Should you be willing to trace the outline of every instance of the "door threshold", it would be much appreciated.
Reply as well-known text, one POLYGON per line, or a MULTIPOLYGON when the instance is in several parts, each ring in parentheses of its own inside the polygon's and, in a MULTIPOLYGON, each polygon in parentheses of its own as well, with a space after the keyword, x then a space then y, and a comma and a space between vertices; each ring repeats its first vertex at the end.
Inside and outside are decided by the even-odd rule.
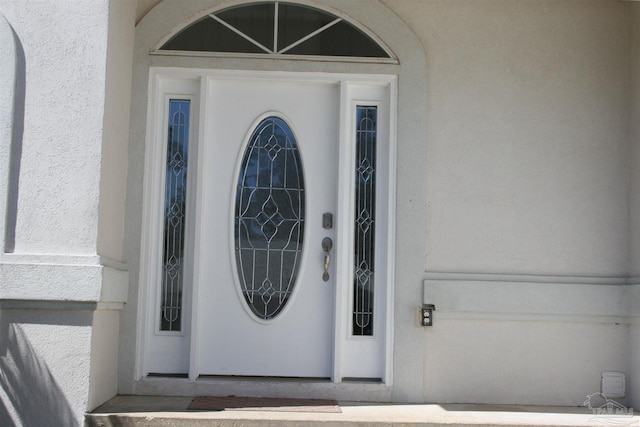
POLYGON ((186 373, 149 373, 145 376, 152 378, 188 378, 188 374, 186 373))
POLYGON ((381 378, 375 378, 355 377, 343 377, 341 382, 356 383, 378 384, 383 384, 383 382, 381 378))
POLYGON ((276 376, 249 376, 227 375, 199 375, 197 379, 198 381, 202 380, 207 381, 232 381, 265 382, 291 382, 298 383, 302 382, 315 383, 319 382, 330 383, 331 379, 327 377, 298 377, 276 376))

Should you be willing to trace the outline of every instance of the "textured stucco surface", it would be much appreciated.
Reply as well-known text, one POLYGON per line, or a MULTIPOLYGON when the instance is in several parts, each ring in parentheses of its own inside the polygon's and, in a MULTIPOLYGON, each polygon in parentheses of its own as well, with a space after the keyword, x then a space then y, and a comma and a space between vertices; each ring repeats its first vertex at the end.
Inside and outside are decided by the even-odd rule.
POLYGON ((630 88, 629 92, 630 120, 630 153, 629 158, 630 172, 629 176, 630 188, 629 194, 630 202, 630 268, 630 275, 636 277, 636 282, 640 276, 640 3, 631 3, 630 33, 630 88))
POLYGON ((0 9, 12 26, 24 50, 26 91, 25 96, 24 129, 20 167, 15 253, 49 253, 72 254, 95 253, 97 234, 97 207, 99 196, 99 177, 104 105, 107 22, 108 1, 19 2, 14 0, 1 0, 0 9))
MULTIPOLYGON (((14 41, 13 30, 8 22, 0 12, 0 38, 3 42, 0 45, 0 57, 5 58, 0 63, 0 159, 9 159, 11 151, 11 142, 13 138, 13 118, 16 58, 16 47, 14 41)), ((1 250, 5 251, 5 235, 6 211, 10 163, 6 161, 0 161, 0 236, 1 250)))
POLYGON ((92 410, 117 394, 117 382, 118 356, 119 312, 118 310, 98 310, 93 313, 93 317, 91 343, 91 358, 90 385, 88 401, 86 410, 92 410))
POLYGON ((603 347, 621 349, 627 346, 627 325, 599 324, 586 325, 572 322, 514 321, 440 319, 437 327, 428 332, 429 338, 425 340, 425 347, 447 347, 447 352, 425 350, 425 364, 431 366, 425 379, 425 401, 516 404, 524 402, 535 405, 546 404, 551 401, 560 406, 580 406, 588 394, 600 392, 600 372, 607 370, 625 371, 627 367, 625 351, 608 352, 602 351, 603 347), (473 352, 473 369, 460 369, 469 365, 468 352, 473 352))
POLYGON ((629 88, 630 9, 638 6, 623 2, 552 2, 383 0, 412 28, 422 42, 426 51, 428 89, 426 182, 427 207, 425 270, 448 298, 459 306, 435 312, 435 326, 425 332, 425 400, 580 404, 584 394, 598 391, 601 370, 622 370, 634 381, 638 355, 627 335, 632 321, 624 304, 607 304, 627 282, 629 235, 629 88), (612 285, 603 288, 600 297, 579 284, 590 275, 588 283, 612 285), (597 319, 587 306, 616 315, 615 319, 597 319), (581 301, 582 306, 560 305, 562 300, 581 301), (472 280, 473 286, 455 286, 461 280, 472 280), (570 319, 555 314, 579 314, 570 319))
POLYGON ((627 189, 628 3, 592 1, 458 1, 384 0, 410 27, 423 43, 426 54, 428 87, 426 191, 428 201, 426 271, 605 276, 626 274, 628 236, 627 189))
POLYGON ((127 158, 131 89, 131 75, 134 31, 135 1, 118 0, 109 2, 108 38, 105 83, 105 100, 101 160, 100 192, 97 252, 101 255, 117 261, 122 260, 123 254, 122 246, 123 242, 127 168, 128 164, 125 159, 127 158))
POLYGON ((630 378, 630 389, 633 407, 640 408, 640 284, 640 233, 640 3, 634 2, 631 6, 630 30, 631 34, 630 53, 630 121, 631 125, 630 134, 630 189, 629 193, 630 201, 630 233, 631 237, 630 252, 630 281, 636 285, 629 290, 631 307, 632 322, 630 329, 629 347, 630 351, 630 362, 629 371, 633 373, 630 378))
POLYGON ((559 405, 580 406, 587 395, 600 391, 600 373, 604 371, 626 372, 630 380, 636 376, 631 361, 633 356, 629 342, 630 315, 633 311, 631 304, 635 297, 628 291, 633 287, 592 283, 526 282, 517 277, 518 281, 487 281, 425 280, 425 301, 436 305, 436 325, 425 332, 424 343, 430 350, 425 352, 425 401, 454 402, 547 404, 552 401, 559 405))
POLYGON ((4 411, 0 411, 0 425, 42 426, 46 425, 75 426, 81 425, 88 401, 91 348, 91 311, 60 311, 3 309, 0 312, 0 328, 2 332, 0 344, 0 363, 2 374, 0 378, 0 394, 4 411))
POLYGON ((124 190, 128 125, 129 83, 135 2, 99 0, 32 1, 0 0, 0 31, 2 38, 0 133, 0 214, 2 218, 0 264, 0 299, 2 383, 0 387, 3 425, 82 425, 84 411, 115 395, 116 390, 118 310, 126 300, 127 277, 126 266, 120 263, 124 212, 124 190), (94 326, 93 310, 97 307, 114 309, 96 313, 94 326), (99 246, 99 217, 101 238, 99 246))

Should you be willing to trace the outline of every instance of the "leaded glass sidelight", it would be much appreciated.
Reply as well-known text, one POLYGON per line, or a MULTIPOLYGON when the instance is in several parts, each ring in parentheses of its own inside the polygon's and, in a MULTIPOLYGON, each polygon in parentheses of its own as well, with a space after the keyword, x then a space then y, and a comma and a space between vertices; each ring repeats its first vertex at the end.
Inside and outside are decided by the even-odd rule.
POLYGON ((304 238, 305 204, 303 171, 297 142, 289 125, 282 118, 271 116, 261 121, 253 131, 244 154, 237 186, 235 210, 235 250, 237 269, 242 293, 249 308, 259 318, 265 320, 274 318, 282 311, 293 291, 298 274, 304 238))
POLYGON ((184 271, 185 215, 187 184, 187 166, 189 131, 190 101, 181 99, 169 99, 169 111, 167 153, 166 161, 163 248, 162 283, 160 314, 160 331, 181 331, 182 303, 182 298, 184 271))
POLYGON ((375 233, 376 171, 377 108, 377 106, 356 106, 356 152, 355 175, 355 243, 353 295, 353 335, 362 336, 373 336, 374 283, 375 233))

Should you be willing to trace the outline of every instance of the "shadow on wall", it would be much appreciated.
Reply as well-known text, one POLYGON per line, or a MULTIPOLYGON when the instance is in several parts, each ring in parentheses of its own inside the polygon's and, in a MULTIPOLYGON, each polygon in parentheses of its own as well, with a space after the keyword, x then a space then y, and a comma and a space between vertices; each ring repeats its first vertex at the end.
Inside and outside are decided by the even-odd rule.
POLYGON ((78 421, 64 393, 57 384, 46 364, 35 352, 22 328, 17 324, 10 324, 4 321, 0 321, 2 328, 0 332, 0 389, 2 395, 0 401, 0 426, 70 426, 77 425, 78 421))
POLYGON ((26 85, 26 78, 25 55, 22 45, 17 35, 7 20, 0 12, 0 39, 4 45, 0 47, 2 54, 3 62, 0 66, 0 83, 0 89, 12 94, 12 103, 8 112, 10 117, 0 117, 0 119, 9 121, 10 131, 8 157, 8 164, 5 225, 4 236, 4 251, 10 253, 14 251, 20 168, 22 153, 22 143, 24 128, 24 120, 26 85))

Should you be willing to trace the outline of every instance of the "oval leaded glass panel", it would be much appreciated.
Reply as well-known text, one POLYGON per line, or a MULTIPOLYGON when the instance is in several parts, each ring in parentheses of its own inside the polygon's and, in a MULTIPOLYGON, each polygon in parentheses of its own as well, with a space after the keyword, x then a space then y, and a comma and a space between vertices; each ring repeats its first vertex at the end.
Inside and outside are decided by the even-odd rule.
POLYGON ((261 121, 252 133, 245 151, 238 179, 235 208, 235 251, 237 268, 242 294, 250 310, 259 318, 265 320, 272 319, 282 311, 293 291, 298 274, 304 237, 305 205, 303 171, 297 142, 289 125, 280 117, 270 116, 261 121))

